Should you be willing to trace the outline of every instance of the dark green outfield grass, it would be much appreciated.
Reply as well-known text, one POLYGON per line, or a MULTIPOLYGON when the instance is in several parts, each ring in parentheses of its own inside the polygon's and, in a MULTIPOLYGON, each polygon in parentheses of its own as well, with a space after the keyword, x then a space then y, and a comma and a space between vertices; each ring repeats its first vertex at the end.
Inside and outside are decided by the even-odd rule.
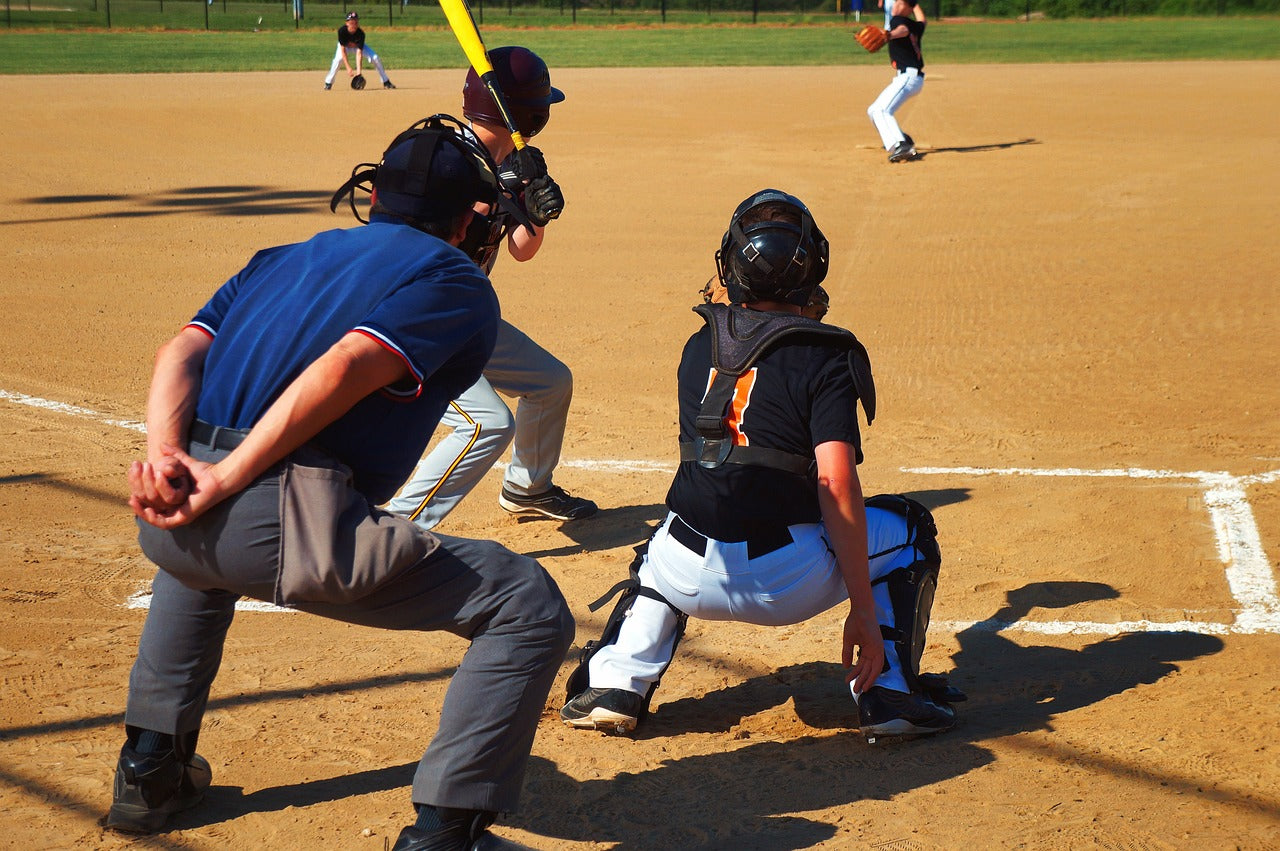
MULTIPOLYGON (((1053 63, 1186 60, 1270 60, 1280 58, 1280 18, 1227 17, 1187 19, 1124 19, 969 23, 938 21, 929 26, 927 54, 930 63, 1053 63)), ((832 23, 803 25, 676 25, 617 28, 591 27, 531 29, 483 28, 488 45, 524 43, 544 56, 552 67, 755 66, 881 64, 885 58, 866 54, 852 39, 853 24, 832 23)), ((276 70, 310 70, 327 64, 336 39, 330 30, 212 31, 0 30, 0 74, 111 73, 276 70)), ((457 67, 465 60, 452 36, 444 27, 407 28, 379 26, 371 14, 364 22, 371 43, 392 69, 457 67)))

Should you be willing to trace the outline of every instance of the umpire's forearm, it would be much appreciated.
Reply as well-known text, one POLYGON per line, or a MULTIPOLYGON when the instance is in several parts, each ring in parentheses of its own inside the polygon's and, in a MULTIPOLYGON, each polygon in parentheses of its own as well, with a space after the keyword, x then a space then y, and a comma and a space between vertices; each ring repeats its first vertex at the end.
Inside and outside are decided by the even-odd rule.
POLYGON ((212 340, 206 333, 192 326, 188 326, 157 350, 148 398, 146 416, 148 460, 156 464, 163 456, 161 448, 165 444, 185 448, 188 429, 194 417, 201 387, 204 363, 212 340))

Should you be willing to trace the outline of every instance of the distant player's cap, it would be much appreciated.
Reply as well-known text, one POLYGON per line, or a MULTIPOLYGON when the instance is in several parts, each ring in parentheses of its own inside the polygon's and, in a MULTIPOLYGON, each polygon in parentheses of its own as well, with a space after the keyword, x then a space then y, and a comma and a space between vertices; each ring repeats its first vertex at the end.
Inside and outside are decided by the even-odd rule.
POLYGON ((355 11, 348 13, 345 19, 349 21, 354 20, 358 20, 359 16, 355 11))

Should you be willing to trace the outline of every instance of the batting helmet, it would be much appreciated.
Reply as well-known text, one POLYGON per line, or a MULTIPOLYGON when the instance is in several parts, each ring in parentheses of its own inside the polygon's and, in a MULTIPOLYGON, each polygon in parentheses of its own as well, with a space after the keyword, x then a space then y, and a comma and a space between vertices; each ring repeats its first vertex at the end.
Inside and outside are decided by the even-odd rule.
POLYGON ((747 198, 735 210, 716 256, 717 271, 733 303, 747 303, 768 299, 804 307, 817 287, 826 277, 829 259, 829 245, 806 206, 796 197, 774 189, 764 189, 747 198))
MULTIPOLYGON (((551 85, 549 71, 545 62, 528 48, 504 45, 488 52, 498 83, 517 129, 526 137, 533 137, 547 124, 550 114, 550 105, 565 100, 565 94, 551 85)), ((466 118, 502 125, 503 118, 492 96, 475 71, 470 69, 463 90, 463 113, 466 118)))
POLYGON ((331 198, 331 211, 348 195, 353 212, 363 222, 355 205, 355 189, 376 192, 376 209, 418 225, 425 223, 447 223, 479 202, 491 203, 498 199, 500 191, 493 159, 467 127, 453 117, 436 115, 419 121, 397 136, 387 148, 379 164, 362 163, 353 168, 352 176, 331 198))

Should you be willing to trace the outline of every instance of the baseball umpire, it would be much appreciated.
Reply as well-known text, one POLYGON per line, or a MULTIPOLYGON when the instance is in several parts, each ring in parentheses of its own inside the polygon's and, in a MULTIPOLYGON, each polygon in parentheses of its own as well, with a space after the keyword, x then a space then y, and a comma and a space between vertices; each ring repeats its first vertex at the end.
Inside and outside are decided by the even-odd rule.
POLYGON ((599 641, 589 643, 570 681, 562 718, 569 726, 627 731, 635 727, 672 659, 688 616, 774 626, 799 623, 844 602, 850 607, 843 628, 841 657, 859 713, 859 727, 866 737, 920 735, 950 728, 956 716, 944 700, 962 697, 937 676, 917 673, 940 562, 933 519, 923 505, 897 495, 874 496, 864 504, 856 466, 862 459, 856 407, 860 400, 869 423, 875 415, 875 395, 868 354, 851 332, 803 316, 828 269, 828 243, 807 208, 796 197, 768 188, 745 199, 734 212, 715 259, 730 302, 695 307, 706 323, 685 345, 677 373, 681 461, 667 495, 668 514, 633 567, 634 575, 592 606, 598 608, 615 592, 623 591, 599 641))
MULTIPOLYGON (((496 346, 481 378, 450 404, 440 424, 450 430, 421 462, 389 507, 427 529, 436 527, 479 482, 511 444, 512 451, 498 503, 507 512, 574 522, 596 514, 596 504, 555 484, 552 477, 560 459, 573 389, 572 373, 566 365, 505 318, 500 321, 496 346), (498 393, 517 399, 515 416, 498 393)), ((516 261, 529 261, 540 250, 548 224, 564 210, 564 197, 538 149, 528 144, 518 153, 492 97, 473 69, 468 73, 463 90, 463 112, 477 136, 500 165, 500 177, 519 200, 528 220, 521 221, 512 211, 494 210, 488 217, 491 230, 480 265, 491 272, 503 243, 516 261)), ((518 129, 525 138, 535 137, 549 121, 552 105, 565 100, 562 92, 551 85, 549 70, 541 58, 525 47, 503 46, 490 51, 490 58, 518 129)))
POLYGON ((490 156, 459 122, 436 118, 417 123, 392 141, 379 164, 357 172, 338 194, 370 183, 373 202, 368 226, 322 232, 304 243, 261 250, 157 354, 147 408, 148 459, 131 465, 129 480, 142 550, 159 568, 130 683, 123 744, 107 826, 130 832, 158 831, 172 814, 197 804, 210 781, 210 766, 194 749, 237 599, 244 595, 350 623, 393 629, 447 631, 471 642, 449 685, 435 735, 420 761, 411 789, 418 822, 400 832, 396 851, 461 851, 493 839, 486 829, 499 812, 515 810, 539 715, 573 633, 573 620, 558 587, 537 562, 491 542, 432 536, 401 517, 376 509, 408 475, 449 400, 477 380, 497 334, 498 302, 490 284, 467 251, 474 204, 504 202, 490 156))

